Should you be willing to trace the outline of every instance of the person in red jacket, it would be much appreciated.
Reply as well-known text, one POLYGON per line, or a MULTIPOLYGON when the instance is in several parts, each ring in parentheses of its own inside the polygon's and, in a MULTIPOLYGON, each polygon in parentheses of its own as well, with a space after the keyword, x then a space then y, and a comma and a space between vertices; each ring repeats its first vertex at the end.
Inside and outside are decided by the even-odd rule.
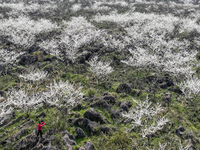
POLYGON ((38 126, 38 130, 37 137, 38 137, 39 133, 41 138, 42 138, 42 128, 45 124, 45 122, 39 122, 38 126))

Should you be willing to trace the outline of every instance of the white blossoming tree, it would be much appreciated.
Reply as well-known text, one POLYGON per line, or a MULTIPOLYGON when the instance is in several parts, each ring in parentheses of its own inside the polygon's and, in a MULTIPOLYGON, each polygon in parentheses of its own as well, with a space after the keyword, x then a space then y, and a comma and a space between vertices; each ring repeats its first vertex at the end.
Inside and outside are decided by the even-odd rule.
POLYGON ((39 81, 44 79, 48 77, 49 76, 47 71, 41 71, 38 69, 32 69, 34 70, 30 70, 29 73, 25 74, 20 74, 19 77, 25 79, 23 80, 28 81, 39 82, 39 81))
POLYGON ((55 81, 48 86, 46 91, 42 93, 42 100, 44 104, 44 105, 48 106, 52 106, 57 108, 61 110, 63 109, 61 108, 67 108, 71 106, 73 106, 82 98, 84 94, 81 91, 82 87, 81 86, 77 87, 75 85, 71 84, 67 81, 64 82, 62 81, 57 82, 54 80, 55 81))
POLYGON ((21 84, 19 90, 13 88, 6 93, 7 100, 6 98, 6 100, 9 106, 13 106, 18 110, 20 110, 24 112, 27 117, 29 116, 32 111, 38 109, 40 106, 41 108, 42 99, 41 95, 39 93, 35 93, 36 89, 37 91, 37 86, 35 89, 31 87, 33 86, 29 84, 23 88, 21 84))
POLYGON ((145 101, 137 101, 133 99, 133 100, 136 104, 135 108, 133 108, 127 113, 122 113, 122 115, 125 119, 126 118, 131 121, 131 128, 127 130, 130 132, 136 127, 140 127, 141 129, 141 136, 144 138, 148 137, 149 140, 149 136, 155 133, 157 132, 155 131, 161 130, 166 123, 170 121, 164 117, 166 116, 161 117, 157 117, 158 113, 164 110, 163 109, 161 106, 161 104, 157 103, 154 107, 150 101, 149 103, 148 96, 145 101), (151 122, 153 123, 148 123, 151 122))
POLYGON ((103 62, 98 60, 98 56, 96 56, 94 57, 89 61, 87 62, 90 66, 89 70, 96 76, 97 81, 97 83, 99 79, 104 78, 109 74, 115 70, 110 66, 110 62, 103 62))
POLYGON ((14 111, 12 106, 11 108, 8 104, 9 103, 7 103, 4 101, 2 102, 0 102, 0 125, 3 124, 8 117, 13 114, 14 111))

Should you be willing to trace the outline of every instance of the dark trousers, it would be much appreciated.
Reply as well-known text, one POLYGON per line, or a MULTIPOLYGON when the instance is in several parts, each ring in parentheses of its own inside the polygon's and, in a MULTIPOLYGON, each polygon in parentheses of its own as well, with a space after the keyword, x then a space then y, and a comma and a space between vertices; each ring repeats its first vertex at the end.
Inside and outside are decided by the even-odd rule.
POLYGON ((42 138, 42 130, 38 130, 37 137, 38 137, 39 133, 41 138, 42 138))

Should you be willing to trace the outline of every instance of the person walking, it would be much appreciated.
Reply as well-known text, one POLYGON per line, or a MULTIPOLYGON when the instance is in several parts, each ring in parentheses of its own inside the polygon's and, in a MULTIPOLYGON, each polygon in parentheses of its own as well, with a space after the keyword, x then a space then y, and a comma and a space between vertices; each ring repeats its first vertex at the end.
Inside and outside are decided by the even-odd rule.
POLYGON ((45 124, 45 122, 39 122, 38 126, 38 130, 37 137, 38 137, 39 133, 41 138, 42 138, 42 128, 45 124))

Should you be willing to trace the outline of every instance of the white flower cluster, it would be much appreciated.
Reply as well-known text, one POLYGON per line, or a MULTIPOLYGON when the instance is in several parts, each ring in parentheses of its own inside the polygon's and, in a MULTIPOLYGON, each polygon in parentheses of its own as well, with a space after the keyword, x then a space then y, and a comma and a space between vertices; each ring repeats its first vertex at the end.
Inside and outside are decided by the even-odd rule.
POLYGON ((35 111, 41 102, 42 100, 42 98, 39 93, 36 93, 33 91, 37 90, 37 86, 35 89, 31 87, 33 86, 29 84, 28 87, 22 87, 22 85, 20 85, 20 89, 18 90, 13 88, 6 93, 7 97, 6 95, 7 99, 5 101, 11 106, 12 106, 18 109, 19 110, 21 110, 28 116, 33 109, 35 109, 35 111))
POLYGON ((38 81, 44 79, 48 77, 48 72, 46 71, 41 71, 37 69, 33 70, 28 72, 30 73, 26 74, 23 74, 19 75, 19 77, 25 79, 23 80, 34 81, 38 81))
POLYGON ((1 100, 0 105, 0 125, 4 123, 7 118, 11 115, 12 115, 13 111, 14 113, 13 107, 11 107, 8 105, 9 104, 5 102, 3 97, 0 96, 0 102, 1 100))
POLYGON ((62 34, 54 39, 46 41, 40 44, 40 47, 44 48, 49 51, 50 51, 51 54, 54 54, 56 50, 56 55, 58 56, 62 55, 60 53, 60 50, 64 50, 66 54, 66 57, 74 62, 76 58, 78 55, 78 48, 85 44, 88 44, 98 39, 100 35, 101 32, 94 27, 96 26, 94 26, 85 19, 87 18, 81 17, 72 17, 71 21, 67 22, 63 21, 63 29, 62 34))
POLYGON ((98 56, 96 56, 94 57, 89 61, 87 62, 90 66, 89 70, 96 76, 98 77, 96 78, 101 78, 106 76, 115 70, 111 67, 109 62, 106 62, 98 61, 98 56))
POLYGON ((80 10, 81 10, 82 5, 80 4, 74 4, 73 6, 72 4, 71 10, 75 12, 76 12, 80 10))
POLYGON ((122 114, 123 117, 128 118, 131 122, 132 127, 131 127, 130 131, 136 127, 139 126, 143 127, 142 128, 142 132, 141 134, 143 138, 147 137, 147 136, 155 133, 156 131, 161 130, 166 123, 170 121, 164 117, 166 116, 164 116, 161 118, 154 118, 159 112, 163 111, 161 104, 157 103, 158 104, 154 107, 153 107, 151 102, 149 102, 148 97, 147 97, 145 101, 137 101, 133 99, 133 100, 136 104, 135 108, 131 109, 128 113, 126 112, 122 114), (153 123, 151 124, 150 125, 147 121, 151 119, 153 119, 153 123), (142 120, 145 118, 145 121, 142 120))
POLYGON ((31 46, 35 41, 35 35, 41 33, 41 32, 45 32, 53 30, 57 28, 57 25, 52 23, 51 21, 45 19, 41 19, 38 21, 31 20, 29 17, 23 16, 19 16, 18 18, 14 18, 4 19, 0 20, 0 25, 1 23, 0 30, 0 35, 6 36, 10 37, 8 39, 15 44, 25 47, 31 46))
POLYGON ((17 58, 26 52, 22 52, 10 51, 5 49, 1 49, 0 47, 0 55, 1 61, 0 62, 7 63, 5 64, 10 63, 12 64, 18 61, 17 58))
POLYGON ((43 4, 44 5, 40 5, 37 3, 32 3, 26 4, 22 2, 18 2, 20 3, 4 3, 0 4, 0 7, 5 8, 11 8, 12 10, 6 13, 10 16, 18 16, 22 14, 24 14, 28 15, 28 13, 33 12, 39 11, 42 12, 50 12, 55 9, 57 8, 57 4, 56 6, 55 4, 51 2, 43 4))
POLYGON ((187 75, 187 77, 186 75, 187 79, 179 84, 177 84, 180 88, 182 92, 183 92, 186 97, 191 97, 193 95, 196 100, 197 95, 198 96, 200 92, 200 80, 197 76, 187 75))
POLYGON ((71 84, 67 81, 65 82, 61 81, 57 82, 54 80, 55 81, 48 86, 47 87, 47 91, 46 91, 42 93, 43 101, 46 104, 52 106, 56 106, 54 107, 60 108, 65 105, 65 106, 70 107, 68 106, 73 106, 79 100, 83 97, 83 93, 81 91, 82 87, 81 86, 76 88, 73 84, 71 84))
POLYGON ((77 87, 67 81, 65 82, 61 81, 57 82, 54 80, 55 81, 48 86, 46 86, 46 91, 42 92, 36 92, 38 91, 38 87, 33 88, 30 84, 23 86, 21 83, 19 89, 12 88, 7 92, 6 93, 6 98, 0 98, 4 100, 0 103, 0 123, 2 123, 6 119, 8 115, 12 113, 14 108, 15 108, 22 111, 28 116, 29 116, 32 110, 36 110, 44 105, 53 106, 59 109, 63 106, 69 107, 74 105, 83 97, 83 93, 81 91, 82 87, 77 87))

